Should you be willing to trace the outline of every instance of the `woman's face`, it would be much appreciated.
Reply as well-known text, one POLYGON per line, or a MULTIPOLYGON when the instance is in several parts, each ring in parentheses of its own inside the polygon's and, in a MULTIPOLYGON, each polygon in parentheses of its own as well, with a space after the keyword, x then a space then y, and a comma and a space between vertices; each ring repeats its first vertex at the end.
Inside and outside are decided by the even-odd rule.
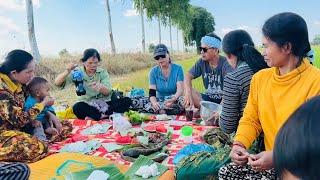
POLYGON ((269 67, 281 67, 287 64, 288 63, 288 59, 290 54, 288 54, 288 49, 287 51, 284 47, 280 47, 274 42, 268 38, 267 37, 263 37, 262 39, 263 49, 263 54, 265 61, 269 67))
POLYGON ((15 81, 16 81, 22 84, 27 84, 34 76, 35 68, 36 66, 34 60, 32 60, 27 66, 25 69, 19 72, 14 71, 12 72, 11 73, 11 74, 15 81))
POLYGON ((164 68, 169 67, 170 61, 170 56, 167 52, 164 58, 161 57, 161 55, 157 61, 158 65, 162 68, 164 68))
POLYGON ((100 64, 99 60, 97 59, 99 58, 94 57, 90 57, 87 61, 83 62, 83 64, 87 73, 92 74, 96 72, 97 68, 100 64))

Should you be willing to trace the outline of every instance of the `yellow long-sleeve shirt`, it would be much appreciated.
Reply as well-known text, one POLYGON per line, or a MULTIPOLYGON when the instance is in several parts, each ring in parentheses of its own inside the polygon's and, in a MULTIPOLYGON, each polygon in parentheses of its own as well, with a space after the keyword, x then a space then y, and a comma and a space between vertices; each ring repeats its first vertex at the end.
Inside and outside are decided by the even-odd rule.
POLYGON ((236 135, 234 140, 240 142, 249 148, 258 135, 263 131, 266 150, 272 150, 277 132, 292 113, 301 105, 309 99, 317 95, 320 95, 320 70, 311 65, 308 60, 304 59, 300 66, 287 74, 280 76, 278 68, 272 68, 261 70, 253 76, 250 86, 250 91, 247 104, 244 110, 243 116, 240 120, 236 135))

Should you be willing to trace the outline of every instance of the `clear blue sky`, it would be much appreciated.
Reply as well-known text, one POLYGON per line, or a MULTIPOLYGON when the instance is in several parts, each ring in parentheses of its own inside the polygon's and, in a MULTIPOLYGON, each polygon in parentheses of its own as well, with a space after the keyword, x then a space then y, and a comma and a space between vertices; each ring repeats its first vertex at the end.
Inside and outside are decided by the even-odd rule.
MULTIPOLYGON (((106 51, 110 52, 110 46, 107 28, 107 20, 105 6, 105 0, 34 0, 34 14, 36 35, 41 55, 57 55, 60 50, 64 48, 71 52, 81 53, 85 48, 93 47, 102 51, 106 51)), ((200 6, 205 8, 214 16, 216 24, 216 33, 222 37, 225 33, 233 29, 241 28, 246 30, 251 34, 258 45, 260 44, 261 34, 261 27, 264 21, 269 17, 277 13, 287 11, 295 12, 304 17, 308 24, 310 41, 312 40, 315 34, 320 34, 320 15, 319 10, 320 4, 320 0, 310 0, 306 1, 298 0, 243 0, 239 1, 235 0, 191 0, 192 5, 200 6)), ((26 15, 24 5, 24 0, 0 0, 0 56, 15 48, 30 49, 27 34, 27 26, 26 15)), ((117 50, 121 52, 135 52, 141 50, 141 31, 140 18, 133 9, 132 1, 128 0, 109 0, 111 8, 113 29, 114 37, 117 50)), ((156 21, 145 20, 146 43, 158 43, 158 27, 156 21)), ((162 32, 162 41, 169 46, 169 29, 163 27, 162 32)), ((175 26, 172 31, 173 37, 173 48, 177 50, 177 31, 175 26)), ((179 37, 180 51, 182 46, 181 31, 179 37)))

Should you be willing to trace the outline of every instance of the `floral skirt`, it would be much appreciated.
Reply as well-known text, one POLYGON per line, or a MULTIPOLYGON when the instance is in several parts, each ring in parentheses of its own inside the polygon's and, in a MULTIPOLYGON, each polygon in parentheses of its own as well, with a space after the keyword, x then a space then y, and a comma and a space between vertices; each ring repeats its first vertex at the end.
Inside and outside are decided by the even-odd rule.
POLYGON ((26 162, 30 163, 31 162, 35 162, 43 158, 47 155, 48 151, 48 148, 46 144, 34 137, 26 133, 14 130, 5 130, 0 133, 0 161, 11 161, 26 162))

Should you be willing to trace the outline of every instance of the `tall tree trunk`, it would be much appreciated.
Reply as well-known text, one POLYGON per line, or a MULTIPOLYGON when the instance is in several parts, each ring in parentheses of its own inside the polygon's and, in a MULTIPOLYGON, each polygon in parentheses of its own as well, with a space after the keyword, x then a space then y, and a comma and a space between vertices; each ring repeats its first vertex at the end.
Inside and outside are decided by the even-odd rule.
POLYGON ((161 26, 160 17, 158 17, 158 21, 159 33, 159 44, 161 44, 161 26))
POLYGON ((111 46, 111 53, 114 54, 116 53, 116 50, 113 37, 112 28, 111 15, 109 3, 109 0, 106 0, 107 15, 108 19, 108 24, 109 34, 111 46))
POLYGON ((179 30, 177 26, 177 51, 179 51, 179 30))
POLYGON ((171 52, 173 48, 172 43, 172 34, 171 27, 172 27, 171 23, 171 19, 169 16, 169 24, 170 38, 170 44, 171 52))
POLYGON ((142 48, 144 54, 145 52, 145 33, 144 24, 143 9, 142 4, 142 0, 140 0, 140 14, 141 20, 142 34, 142 48))
POLYGON ((183 42, 182 46, 183 50, 183 52, 186 52, 186 47, 185 49, 186 41, 185 43, 186 39, 184 33, 182 33, 183 42))
POLYGON ((28 33, 29 41, 31 49, 33 56, 36 61, 36 62, 40 62, 40 54, 38 48, 36 39, 35 34, 34 27, 33 10, 33 5, 32 0, 26 0, 26 7, 27 15, 28 29, 28 33))

